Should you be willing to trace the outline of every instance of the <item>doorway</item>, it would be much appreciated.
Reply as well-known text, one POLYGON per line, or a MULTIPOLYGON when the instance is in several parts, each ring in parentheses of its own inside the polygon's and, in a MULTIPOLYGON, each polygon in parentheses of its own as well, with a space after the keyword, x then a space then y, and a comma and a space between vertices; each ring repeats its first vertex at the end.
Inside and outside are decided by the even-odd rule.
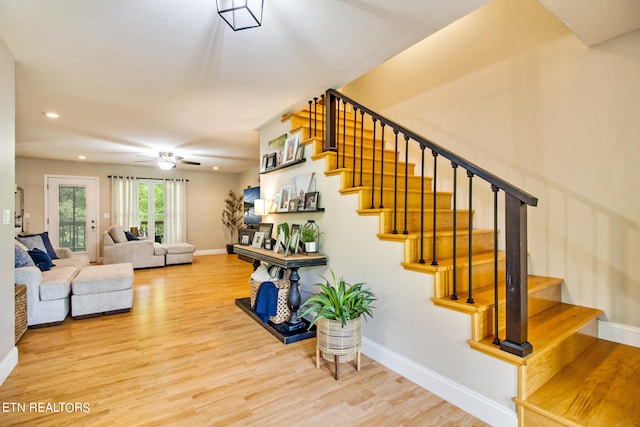
POLYGON ((96 262, 98 250, 98 189, 99 179, 95 177, 82 177, 45 175, 45 228, 49 233, 49 237, 54 247, 68 248, 74 253, 87 255, 91 262, 96 262))

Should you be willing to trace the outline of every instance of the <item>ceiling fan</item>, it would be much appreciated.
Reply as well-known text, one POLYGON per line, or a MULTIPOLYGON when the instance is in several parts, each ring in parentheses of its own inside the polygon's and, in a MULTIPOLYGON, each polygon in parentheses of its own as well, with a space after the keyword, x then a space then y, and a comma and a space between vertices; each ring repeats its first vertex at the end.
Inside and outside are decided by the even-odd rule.
POLYGON ((159 152, 159 156, 155 159, 149 160, 141 160, 135 162, 150 162, 155 161, 162 170, 168 170, 176 167, 177 164, 196 165, 202 164, 198 162, 189 161, 180 156, 176 156, 171 152, 159 152))

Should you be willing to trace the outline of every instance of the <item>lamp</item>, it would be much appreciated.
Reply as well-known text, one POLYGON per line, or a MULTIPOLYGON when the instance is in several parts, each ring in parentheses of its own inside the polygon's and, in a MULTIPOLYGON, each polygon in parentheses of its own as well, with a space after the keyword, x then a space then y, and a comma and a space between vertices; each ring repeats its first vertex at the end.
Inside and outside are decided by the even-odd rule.
POLYGON ((258 27, 261 26, 263 11, 263 6, 264 0, 216 0, 218 13, 223 20, 235 31, 258 27))
POLYGON ((163 170, 169 170, 176 167, 175 163, 169 161, 164 159, 160 159, 162 160, 158 160, 157 165, 163 170))

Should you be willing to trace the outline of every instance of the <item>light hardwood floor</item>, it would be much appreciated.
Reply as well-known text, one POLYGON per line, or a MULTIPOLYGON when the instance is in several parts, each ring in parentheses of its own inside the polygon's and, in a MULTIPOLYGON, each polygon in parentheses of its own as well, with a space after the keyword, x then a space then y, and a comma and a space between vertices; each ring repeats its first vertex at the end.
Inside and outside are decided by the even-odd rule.
POLYGON ((126 426, 151 425, 228 426, 233 425, 288 426, 481 426, 485 424, 363 355, 361 371, 356 372, 352 364, 342 364, 340 381, 334 381, 331 363, 324 362, 319 369, 315 368, 315 339, 287 345, 281 343, 235 306, 235 299, 248 296, 248 279, 252 265, 227 255, 196 256, 192 265, 135 271, 133 310, 127 313, 75 321, 69 318, 60 326, 28 330, 19 343, 19 364, 0 388, 0 426, 25 425, 53 426, 70 425, 97 426, 113 425, 126 426))

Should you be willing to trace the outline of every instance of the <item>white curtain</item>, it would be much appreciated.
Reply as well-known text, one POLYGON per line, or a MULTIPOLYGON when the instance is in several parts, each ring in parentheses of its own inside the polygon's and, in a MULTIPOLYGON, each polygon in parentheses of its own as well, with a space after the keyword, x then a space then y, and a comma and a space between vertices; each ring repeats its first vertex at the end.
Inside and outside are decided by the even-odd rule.
POLYGON ((165 216, 164 243, 187 242, 187 209, 186 200, 187 180, 175 179, 177 180, 165 180, 165 216))
POLYGON ((111 218, 111 224, 120 224, 126 231, 131 227, 139 227, 138 183, 136 177, 111 176, 112 207, 111 218))

